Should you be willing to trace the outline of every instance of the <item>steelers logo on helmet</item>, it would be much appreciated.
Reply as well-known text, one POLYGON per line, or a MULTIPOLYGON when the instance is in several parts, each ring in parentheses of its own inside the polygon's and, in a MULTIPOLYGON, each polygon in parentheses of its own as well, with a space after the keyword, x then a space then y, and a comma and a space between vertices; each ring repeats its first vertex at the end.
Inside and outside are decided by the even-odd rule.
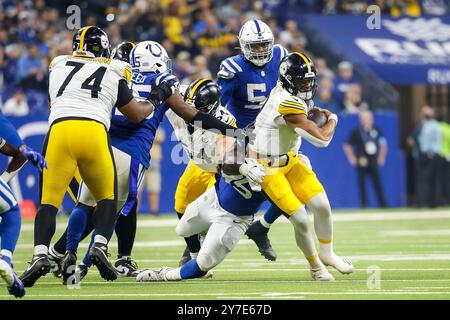
POLYGON ((279 70, 280 74, 285 75, 287 70, 287 64, 286 62, 282 62, 280 65, 279 70))
POLYGON ((106 35, 101 35, 101 39, 100 37, 102 47, 103 49, 107 49, 109 46, 109 41, 106 35))

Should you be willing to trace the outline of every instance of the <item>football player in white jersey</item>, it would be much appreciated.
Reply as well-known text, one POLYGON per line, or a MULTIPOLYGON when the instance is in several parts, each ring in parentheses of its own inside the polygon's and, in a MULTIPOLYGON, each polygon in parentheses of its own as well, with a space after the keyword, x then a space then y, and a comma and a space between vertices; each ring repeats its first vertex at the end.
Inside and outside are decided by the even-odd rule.
POLYGON ((102 277, 107 280, 114 280, 118 277, 114 268, 108 259, 107 245, 113 231, 116 218, 116 173, 108 135, 113 106, 117 107, 130 121, 139 122, 149 116, 159 104, 173 94, 172 88, 165 82, 154 89, 146 101, 137 102, 127 84, 131 77, 130 65, 122 61, 109 59, 110 44, 107 35, 100 27, 88 26, 77 31, 73 38, 73 54, 55 57, 50 64, 49 88, 50 128, 45 141, 43 150, 48 164, 48 169, 43 171, 40 181, 40 206, 36 215, 34 241, 34 255, 29 267, 20 278, 26 287, 32 287, 36 280, 50 271, 51 266, 48 257, 48 250, 56 225, 56 215, 71 180, 78 168, 82 178, 95 198, 98 205, 94 212, 94 221, 96 233, 95 242, 90 252, 90 259, 99 270, 102 277))
MULTIPOLYGON (((175 209, 180 220, 188 205, 195 200, 208 189, 213 186, 216 181, 214 177, 216 173, 216 167, 219 160, 220 153, 217 149, 218 144, 227 142, 219 140, 232 139, 227 137, 220 137, 219 139, 217 134, 192 126, 179 117, 173 111, 169 110, 166 113, 175 131, 176 136, 181 143, 190 160, 179 180, 175 195, 175 209)), ((214 81, 204 78, 192 82, 188 87, 179 88, 184 92, 184 99, 187 103, 204 112, 213 115, 221 121, 232 126, 236 126, 236 119, 228 110, 220 105, 220 90, 218 86, 214 81)), ((186 250, 190 252, 190 257, 195 258, 200 250, 200 242, 197 234, 185 239, 187 244, 186 250)), ((185 257, 187 256, 185 251, 179 264, 182 265, 188 261, 185 257)))
POLYGON ((255 140, 250 147, 253 152, 253 156, 264 162, 274 163, 273 159, 285 159, 285 162, 278 160, 278 165, 266 165, 267 174, 261 186, 268 197, 291 221, 303 221, 306 216, 305 205, 313 212, 315 229, 320 245, 318 256, 313 242, 301 244, 309 262, 313 271, 315 262, 332 266, 342 273, 347 274, 354 271, 352 264, 337 256, 333 250, 333 229, 331 208, 325 190, 313 171, 298 158, 297 151, 302 137, 317 147, 327 147, 332 138, 338 121, 337 116, 324 109, 320 109, 328 118, 328 122, 321 128, 307 118, 308 111, 314 107, 313 97, 316 90, 316 71, 313 63, 305 54, 294 52, 284 57, 280 63, 278 84, 272 91, 262 110, 257 117, 255 125, 255 140))

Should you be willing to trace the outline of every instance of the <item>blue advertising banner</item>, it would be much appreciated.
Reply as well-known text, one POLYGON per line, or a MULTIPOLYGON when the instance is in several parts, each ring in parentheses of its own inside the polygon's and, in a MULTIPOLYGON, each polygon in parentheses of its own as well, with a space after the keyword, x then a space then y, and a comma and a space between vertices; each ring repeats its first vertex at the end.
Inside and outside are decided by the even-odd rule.
POLYGON ((397 18, 381 15, 379 22, 379 28, 374 28, 373 19, 368 20, 369 16, 356 16, 302 15, 304 26, 314 30, 318 38, 325 42, 339 55, 351 61, 367 65, 378 75, 387 82, 397 84, 430 83, 445 84, 450 83, 450 16, 411 18, 407 17, 397 18))

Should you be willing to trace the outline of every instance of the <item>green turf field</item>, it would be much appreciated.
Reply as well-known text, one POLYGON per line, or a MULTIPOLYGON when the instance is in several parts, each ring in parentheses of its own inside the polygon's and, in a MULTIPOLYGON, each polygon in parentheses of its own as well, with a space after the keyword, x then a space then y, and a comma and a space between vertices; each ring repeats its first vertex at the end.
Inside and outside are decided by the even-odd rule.
MULTIPOLYGON (((103 282, 94 266, 81 284, 79 289, 69 289, 51 274, 40 279, 33 288, 28 288, 24 299, 182 299, 392 299, 450 299, 450 208, 431 211, 404 210, 392 211, 351 211, 335 213, 335 252, 346 257, 357 267, 353 275, 343 275, 331 270, 337 281, 322 283, 312 281, 307 265, 295 243, 292 227, 285 218, 280 219, 272 228, 270 235, 278 257, 276 262, 265 261, 258 253, 255 244, 244 238, 225 261, 215 269, 214 278, 165 283, 137 283, 131 278, 121 278, 114 282, 103 282)), ((179 258, 184 248, 184 241, 175 235, 174 227, 177 221, 175 216, 163 215, 159 217, 146 216, 139 216, 139 227, 133 256, 137 261, 140 268, 158 268, 164 266, 177 266, 179 258)), ((15 258, 15 267, 19 274, 24 270, 32 255, 33 222, 25 219, 15 258)), ((62 232, 67 220, 60 217, 54 241, 62 232)), ((7 295, 4 285, 0 283, 0 299, 15 299, 7 295)), ((116 254, 116 241, 114 237, 109 249, 114 259, 116 254)), ((86 241, 79 250, 79 260, 85 251, 86 241)))

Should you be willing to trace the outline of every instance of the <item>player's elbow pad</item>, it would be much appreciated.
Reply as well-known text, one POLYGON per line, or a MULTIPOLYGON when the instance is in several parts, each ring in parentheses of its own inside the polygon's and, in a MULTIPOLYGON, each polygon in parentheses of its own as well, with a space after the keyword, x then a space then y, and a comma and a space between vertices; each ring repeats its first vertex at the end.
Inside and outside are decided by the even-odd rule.
POLYGON ((315 146, 319 148, 323 148, 328 146, 332 139, 331 138, 328 140, 323 140, 316 137, 312 135, 306 131, 300 128, 295 128, 295 130, 301 137, 305 139, 309 142, 315 146))

